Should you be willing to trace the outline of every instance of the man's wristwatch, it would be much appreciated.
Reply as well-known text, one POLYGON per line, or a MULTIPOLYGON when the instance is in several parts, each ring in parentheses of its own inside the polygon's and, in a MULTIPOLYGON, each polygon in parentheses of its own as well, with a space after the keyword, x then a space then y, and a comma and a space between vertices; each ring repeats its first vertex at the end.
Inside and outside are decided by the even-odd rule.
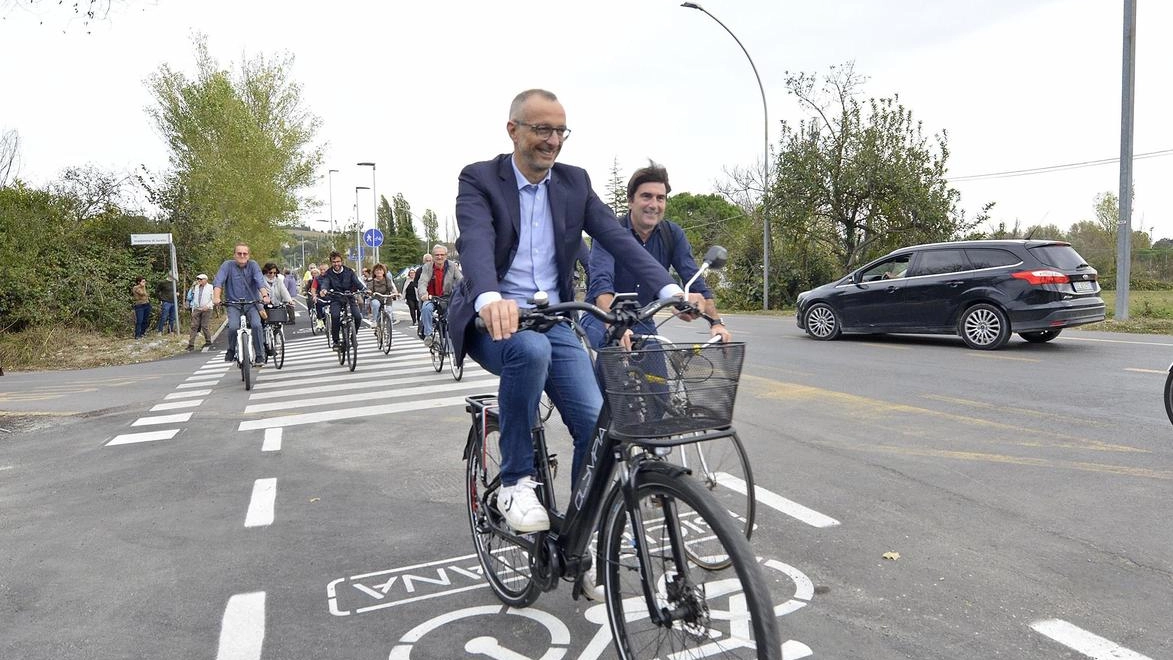
POLYGON ((724 326, 726 325, 724 321, 720 318, 716 318, 718 319, 711 320, 710 323, 710 327, 714 327, 720 325, 720 326, 724 326))

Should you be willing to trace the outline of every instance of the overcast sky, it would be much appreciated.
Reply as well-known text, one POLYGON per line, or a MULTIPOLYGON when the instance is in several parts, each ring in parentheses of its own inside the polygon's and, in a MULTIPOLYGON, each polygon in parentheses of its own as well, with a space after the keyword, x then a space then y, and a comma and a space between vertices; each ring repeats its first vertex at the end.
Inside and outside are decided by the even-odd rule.
MULTIPOLYGON (((763 148, 762 101, 749 64, 734 40, 709 17, 674 0, 598 0, 571 2, 496 2, 485 0, 382 2, 267 0, 125 0, 88 29, 46 0, 27 10, 18 0, 1 0, 0 53, 6 79, 0 101, 0 130, 16 128, 22 139, 22 179, 42 186, 68 166, 88 164, 115 170, 167 167, 167 151, 143 109, 152 103, 144 82, 162 63, 194 72, 193 32, 205 32, 212 53, 223 65, 249 55, 290 51, 308 109, 322 118, 326 159, 315 195, 324 205, 305 220, 325 220, 330 214, 326 169, 333 168, 333 215, 340 224, 354 216, 355 186, 371 185, 371 171, 354 163, 376 161, 379 194, 404 193, 417 216, 430 207, 444 223, 453 216, 457 176, 464 165, 511 149, 505 130, 509 102, 519 90, 546 87, 562 99, 573 133, 559 160, 586 167, 601 192, 617 157, 625 177, 652 158, 668 167, 675 192, 711 193, 728 168, 759 166, 763 148)), ((779 137, 778 120, 798 120, 804 114, 783 86, 787 71, 821 72, 850 60, 867 77, 866 96, 898 95, 929 133, 948 130, 950 176, 967 176, 1112 158, 1119 156, 1123 2, 1110 0, 821 0, 707 0, 701 4, 734 31, 755 61, 766 93, 772 147, 779 137)), ((994 219, 1067 226, 1092 217, 1095 194, 1119 189, 1117 164, 1036 175, 958 182, 963 207, 973 213, 989 200, 995 202, 994 219)), ((1173 2, 1138 0, 1135 153, 1173 150, 1173 39, 1173 2)), ((1151 229, 1155 239, 1173 235, 1173 155, 1135 161, 1134 228, 1151 229)), ((370 191, 360 191, 360 220, 373 225, 370 191)))

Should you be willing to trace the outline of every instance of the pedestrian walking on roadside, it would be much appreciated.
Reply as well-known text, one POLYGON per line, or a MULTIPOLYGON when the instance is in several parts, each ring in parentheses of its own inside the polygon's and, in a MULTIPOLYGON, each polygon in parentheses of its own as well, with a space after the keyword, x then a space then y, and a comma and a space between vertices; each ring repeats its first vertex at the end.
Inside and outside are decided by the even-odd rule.
POLYGON ((189 308, 191 312, 191 328, 187 348, 188 352, 194 350, 194 342, 197 335, 202 332, 204 339, 203 349, 212 345, 211 331, 213 303, 212 299, 212 287, 209 283, 207 274, 202 273, 197 276, 197 282, 193 285, 189 294, 189 308))
POLYGON ((146 288, 146 278, 140 276, 135 279, 135 284, 132 288, 133 306, 135 317, 134 338, 139 339, 143 337, 149 328, 149 322, 151 311, 151 305, 149 295, 146 288))

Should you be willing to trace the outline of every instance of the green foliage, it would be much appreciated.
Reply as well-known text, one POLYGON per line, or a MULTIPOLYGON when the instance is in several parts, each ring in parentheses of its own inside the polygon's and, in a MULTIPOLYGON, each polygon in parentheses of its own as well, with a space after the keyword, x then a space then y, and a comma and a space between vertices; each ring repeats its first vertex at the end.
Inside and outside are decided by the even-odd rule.
POLYGON ((291 79, 292 55, 283 55, 273 59, 258 56, 245 60, 235 72, 221 67, 208 53, 205 37, 195 37, 197 74, 193 80, 164 63, 147 82, 156 104, 147 110, 171 150, 171 171, 144 179, 153 201, 165 211, 165 221, 174 235, 177 251, 188 270, 213 268, 229 257, 234 243, 247 242, 258 260, 278 257, 286 232, 306 203, 297 193, 313 184, 322 156, 321 149, 312 144, 320 121, 302 107, 300 86, 291 79))
POLYGON ((0 216, 6 219, 6 230, 0 233, 0 280, 6 284, 0 290, 0 332, 12 332, 58 325, 110 332, 130 333, 131 329, 131 288, 135 276, 142 275, 152 284, 164 277, 167 251, 158 247, 130 246, 130 234, 160 232, 156 224, 110 205, 80 221, 76 216, 81 200, 71 196, 29 188, 18 181, 15 186, 0 189, 0 216))
POLYGON ((945 177, 948 150, 945 132, 927 138, 909 110, 899 103, 899 98, 873 98, 861 103, 857 96, 864 79, 849 65, 835 68, 821 81, 816 75, 801 73, 788 75, 787 88, 813 116, 793 126, 783 121, 779 156, 770 195, 775 224, 794 245, 826 250, 844 272, 864 261, 904 245, 951 239, 963 235, 972 225, 956 207, 959 193, 948 186, 945 177))
POLYGON ((431 246, 439 242, 438 225, 438 219, 436 213, 430 209, 426 209, 421 218, 421 223, 423 224, 425 232, 425 242, 431 246))

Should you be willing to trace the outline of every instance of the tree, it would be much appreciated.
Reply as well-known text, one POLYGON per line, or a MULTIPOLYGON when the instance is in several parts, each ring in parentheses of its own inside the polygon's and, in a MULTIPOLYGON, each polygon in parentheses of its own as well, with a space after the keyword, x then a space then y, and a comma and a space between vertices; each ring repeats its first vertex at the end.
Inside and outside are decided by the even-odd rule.
POLYGON ((209 54, 205 37, 198 34, 195 40, 197 72, 193 80, 164 64, 147 81, 156 104, 147 110, 170 147, 170 171, 144 178, 153 200, 164 210, 179 252, 192 268, 211 269, 229 255, 234 242, 247 241, 258 259, 278 256, 286 228, 296 224, 298 215, 309 203, 298 193, 312 185, 322 158, 321 148, 312 144, 321 121, 303 107, 300 86, 289 77, 294 58, 287 54, 271 59, 262 55, 247 59, 234 71, 221 67, 209 54))
POLYGON ((380 200, 377 211, 377 228, 383 233, 385 238, 394 234, 396 230, 396 225, 393 210, 385 196, 380 195, 380 200))
POLYGON ((19 134, 14 130, 6 130, 0 137, 0 188, 6 187, 11 183, 15 181, 19 174, 20 159, 19 152, 20 141, 19 134))
POLYGON ((812 115, 795 126, 783 121, 775 180, 771 182, 772 213, 783 231, 801 243, 816 242, 826 247, 844 270, 864 260, 903 245, 954 238, 973 226, 956 207, 959 193, 948 186, 945 177, 948 150, 945 132, 926 138, 921 125, 899 101, 899 97, 858 99, 864 80, 850 63, 834 68, 823 79, 807 73, 787 74, 786 87, 812 115))
POLYGON ((430 209, 426 209, 421 218, 421 223, 423 224, 425 233, 425 241, 430 245, 434 245, 440 241, 438 230, 438 219, 436 213, 430 209))
POLYGON ((617 157, 614 157, 607 189, 607 202, 617 216, 621 216, 628 211, 626 188, 626 184, 623 180, 619 163, 617 157))

